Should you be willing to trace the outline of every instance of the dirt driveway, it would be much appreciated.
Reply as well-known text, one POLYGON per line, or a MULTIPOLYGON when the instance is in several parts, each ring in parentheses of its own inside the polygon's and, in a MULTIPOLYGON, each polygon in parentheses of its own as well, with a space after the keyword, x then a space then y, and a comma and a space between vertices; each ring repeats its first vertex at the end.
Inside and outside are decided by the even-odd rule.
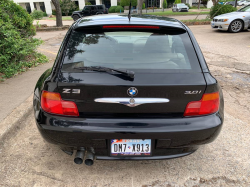
MULTIPOLYGON (((32 112, 20 125, 20 129, 15 132, 7 141, 2 144, 0 155, 0 186, 93 186, 186 186, 250 186, 250 107, 250 32, 244 32, 236 34, 232 34, 223 32, 212 31, 209 26, 194 26, 189 28, 191 28, 197 39, 208 63, 210 70, 220 83, 223 89, 225 100, 225 120, 223 129, 216 141, 201 148, 193 154, 189 156, 171 160, 151 161, 95 161, 94 165, 90 167, 83 165, 77 165, 73 163, 73 157, 65 154, 56 147, 45 142, 41 137, 36 127, 32 112)), ((65 30, 60 32, 38 33, 37 37, 44 38, 45 42, 39 50, 51 58, 55 58, 55 55, 65 34, 65 30)))

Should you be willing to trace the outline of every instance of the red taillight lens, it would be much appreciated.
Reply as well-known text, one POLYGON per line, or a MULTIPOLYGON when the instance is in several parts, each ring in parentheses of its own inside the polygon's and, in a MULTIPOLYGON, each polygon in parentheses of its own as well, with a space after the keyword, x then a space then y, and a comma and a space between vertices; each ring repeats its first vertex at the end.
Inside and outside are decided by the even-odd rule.
POLYGON ((127 29, 125 28, 141 29, 159 29, 159 26, 148 26, 134 25, 106 25, 108 26, 103 26, 103 29, 114 29, 119 28, 123 28, 127 29))
POLYGON ((62 115, 73 116, 79 116, 79 113, 77 107, 75 103, 70 101, 66 101, 62 100, 60 94, 58 93, 57 93, 45 91, 42 92, 41 101, 41 106, 44 111, 50 113, 62 115))
POLYGON ((184 116, 195 116, 206 115, 214 113, 218 111, 219 109, 220 101, 219 96, 219 92, 215 92, 213 93, 209 93, 203 94, 203 96, 201 100, 200 101, 196 101, 190 102, 188 103, 185 111, 184 116))

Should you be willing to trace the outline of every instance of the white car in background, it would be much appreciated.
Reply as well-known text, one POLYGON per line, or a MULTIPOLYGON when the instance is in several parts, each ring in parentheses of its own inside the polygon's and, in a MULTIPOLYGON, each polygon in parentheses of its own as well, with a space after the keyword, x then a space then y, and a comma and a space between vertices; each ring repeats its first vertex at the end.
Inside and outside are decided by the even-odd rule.
POLYGON ((250 26, 250 5, 248 5, 238 10, 238 11, 220 15, 213 18, 213 19, 211 22, 211 27, 219 30, 223 30, 235 33, 239 32, 243 30, 247 30, 250 26))
POLYGON ((238 6, 243 6, 250 5, 250 0, 242 0, 244 1, 240 1, 236 4, 238 4, 238 6))
POLYGON ((172 8, 172 11, 175 12, 179 12, 183 11, 188 12, 189 11, 189 7, 183 3, 179 3, 181 4, 174 4, 172 8))

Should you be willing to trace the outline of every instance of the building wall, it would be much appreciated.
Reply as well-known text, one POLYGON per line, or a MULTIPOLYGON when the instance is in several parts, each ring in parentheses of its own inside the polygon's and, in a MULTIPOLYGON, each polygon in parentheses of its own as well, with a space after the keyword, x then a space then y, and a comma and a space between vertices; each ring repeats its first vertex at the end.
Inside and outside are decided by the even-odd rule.
MULTIPOLYGON (((15 3, 19 4, 24 8, 26 9, 25 3, 30 3, 31 12, 35 10, 34 3, 36 3, 37 10, 40 10, 39 2, 44 2, 45 7, 47 15, 52 15, 52 9, 56 9, 51 1, 52 0, 14 0, 15 3)), ((79 3, 79 9, 83 9, 85 5, 88 0, 78 0, 78 5, 79 3)), ((120 1, 118 0, 110 0, 111 6, 117 6, 117 1, 120 1)), ((95 0, 96 5, 99 5, 104 4, 104 0, 95 0)), ((77 0, 73 0, 73 1, 77 1, 77 0)), ((110 7, 110 4, 109 5, 110 7)))
POLYGON ((35 10, 34 3, 38 3, 36 4, 38 9, 40 9, 39 6, 39 2, 44 2, 45 7, 46 11, 47 14, 50 15, 52 14, 52 9, 51 5, 50 0, 14 0, 14 2, 21 5, 22 7, 24 3, 30 3, 31 11, 34 11, 35 10))

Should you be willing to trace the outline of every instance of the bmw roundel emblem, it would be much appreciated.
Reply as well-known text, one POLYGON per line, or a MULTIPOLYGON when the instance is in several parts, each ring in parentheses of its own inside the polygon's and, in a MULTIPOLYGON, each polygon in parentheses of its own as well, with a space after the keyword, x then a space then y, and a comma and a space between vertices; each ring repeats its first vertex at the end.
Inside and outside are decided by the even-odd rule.
POLYGON ((137 95, 138 94, 138 90, 134 87, 130 87, 127 92, 129 96, 133 96, 132 97, 137 95))

